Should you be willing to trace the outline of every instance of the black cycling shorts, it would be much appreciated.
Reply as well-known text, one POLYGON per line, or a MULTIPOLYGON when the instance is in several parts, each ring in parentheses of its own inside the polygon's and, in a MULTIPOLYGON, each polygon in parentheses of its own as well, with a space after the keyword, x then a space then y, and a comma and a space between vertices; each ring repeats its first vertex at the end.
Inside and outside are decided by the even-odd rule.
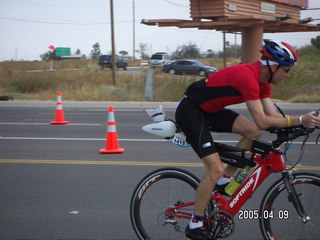
POLYGON ((233 123, 239 114, 229 109, 223 109, 218 112, 212 113, 208 113, 204 111, 195 103, 188 97, 184 97, 179 104, 176 110, 175 119, 176 117, 176 122, 186 136, 187 138, 187 142, 189 142, 194 150, 200 158, 204 157, 217 152, 214 142, 211 135, 210 131, 217 132, 232 132, 233 123))

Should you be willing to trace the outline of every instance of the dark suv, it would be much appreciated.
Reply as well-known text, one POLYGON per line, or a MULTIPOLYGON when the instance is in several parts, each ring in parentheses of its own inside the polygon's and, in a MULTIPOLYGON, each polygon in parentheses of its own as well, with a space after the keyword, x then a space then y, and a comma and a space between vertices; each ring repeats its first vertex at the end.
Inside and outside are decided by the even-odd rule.
MULTIPOLYGON (((112 55, 101 55, 98 63, 102 71, 105 67, 106 68, 112 69, 112 55)), ((127 70, 127 66, 128 66, 127 62, 124 58, 117 55, 116 56, 116 67, 119 68, 123 68, 123 70, 127 70)))

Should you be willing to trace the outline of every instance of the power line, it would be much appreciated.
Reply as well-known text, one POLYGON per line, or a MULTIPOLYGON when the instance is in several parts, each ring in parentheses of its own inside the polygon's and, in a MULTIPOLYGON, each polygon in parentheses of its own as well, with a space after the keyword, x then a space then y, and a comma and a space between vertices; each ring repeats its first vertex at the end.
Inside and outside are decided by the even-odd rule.
POLYGON ((184 5, 169 1, 170 0, 162 0, 170 4, 175 6, 187 8, 189 6, 184 5))
POLYGON ((23 5, 33 6, 36 7, 40 7, 42 6, 47 7, 72 8, 97 8, 101 9, 100 8, 104 7, 104 4, 95 4, 91 2, 90 3, 86 2, 87 3, 76 1, 75 1, 72 3, 64 1, 58 2, 60 1, 45 1, 41 0, 37 1, 33 0, 34 1, 26 0, 21 0, 17 1, 11 0, 0 0, 0 2, 6 2, 10 4, 23 5))
MULTIPOLYGON (((35 23, 46 24, 71 25, 103 25, 110 24, 110 22, 90 22, 92 23, 86 22, 61 22, 53 20, 54 21, 46 20, 40 20, 28 19, 12 18, 4 17, 0 17, 0 20, 7 20, 11 21, 26 22, 35 23)), ((127 20, 129 21, 119 21, 115 23, 129 23, 133 21, 131 20, 127 20)))
MULTIPOLYGON (((92 23, 86 22, 60 22, 55 20, 49 21, 51 20, 44 20, 26 19, 14 18, 4 17, 0 17, 0 20, 4 20, 22 22, 32 23, 43 24, 65 25, 77 25, 81 26, 98 25, 109 25, 112 23, 108 22, 90 22, 92 23)), ((209 30, 200 30, 202 31, 196 30, 177 29, 175 28, 167 28, 164 30, 172 31, 187 32, 200 34, 203 33, 207 34, 209 32, 213 32, 215 31, 209 30)), ((294 33, 287 32, 289 33, 266 33, 268 34, 272 34, 273 38, 277 38, 281 39, 284 38, 279 36, 279 37, 275 36, 275 34, 290 34, 290 38, 293 39, 310 39, 310 37, 308 36, 300 37, 292 35, 297 33, 292 32, 294 33)), ((127 20, 125 21, 118 21, 114 23, 131 23, 134 21, 132 20, 127 20)))
MULTIPOLYGON (((300 36, 302 37, 295 35, 297 36, 293 35, 298 33, 294 32, 291 32, 293 33, 287 32, 289 33, 264 33, 267 34, 272 35, 272 38, 277 39, 283 39, 283 36, 279 35, 281 34, 290 35, 290 39, 309 39, 313 37, 311 36, 307 36, 305 31, 304 36, 300 36), (278 35, 280 36, 275 36, 278 35)), ((317 32, 306 32, 310 34, 310 35, 313 34, 317 34, 317 32)))

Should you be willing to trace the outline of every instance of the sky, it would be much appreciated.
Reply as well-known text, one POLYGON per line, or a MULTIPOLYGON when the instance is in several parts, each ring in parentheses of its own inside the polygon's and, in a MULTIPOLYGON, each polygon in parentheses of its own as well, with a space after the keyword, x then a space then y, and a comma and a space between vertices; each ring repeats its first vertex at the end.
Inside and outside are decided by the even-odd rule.
MULTIPOLYGON (((11 60, 40 60, 40 55, 49 51, 48 46, 52 45, 56 47, 71 47, 71 53, 75 53, 78 48, 82 53, 88 56, 92 50, 94 44, 98 42, 102 53, 107 54, 111 52, 110 0, 0 0, 0 61, 11 60)), ((213 30, 181 29, 174 27, 165 28, 145 25, 140 23, 142 19, 190 19, 189 0, 113 0, 114 12, 115 45, 117 53, 122 50, 127 51, 132 57, 134 49, 138 50, 140 43, 147 44, 149 55, 158 51, 172 53, 179 46, 191 43, 195 44, 199 47, 201 52, 205 52, 209 49, 220 52, 223 42, 221 32, 213 30), (133 45, 133 26, 135 26, 135 49, 133 45)), ((319 32, 305 32, 307 33, 265 34, 263 38, 269 38, 277 40, 285 40, 296 47, 300 47, 310 44, 310 39, 320 35, 319 32)), ((301 18, 310 17, 320 19, 320 10, 310 10, 301 12, 301 18)), ((227 34, 227 40, 232 44, 241 44, 241 37, 233 34, 227 34)), ((320 8, 320 0, 309 0, 309 7, 320 8)), ((314 21, 313 24, 320 23, 320 21, 314 21)))

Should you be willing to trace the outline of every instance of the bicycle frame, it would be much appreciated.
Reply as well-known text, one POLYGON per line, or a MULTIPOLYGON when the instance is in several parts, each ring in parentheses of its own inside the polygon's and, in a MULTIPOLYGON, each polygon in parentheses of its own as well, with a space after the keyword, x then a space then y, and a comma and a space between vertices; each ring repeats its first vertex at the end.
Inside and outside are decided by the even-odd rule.
MULTIPOLYGON (((251 167, 249 174, 244 181, 232 196, 226 196, 213 189, 206 208, 204 221, 207 225, 214 238, 223 238, 229 236, 234 230, 234 218, 248 200, 271 173, 281 173, 281 177, 271 185, 264 195, 259 209, 260 213, 254 210, 254 218, 258 218, 262 234, 265 239, 275 239, 275 235, 281 237, 289 235, 289 239, 295 238, 296 234, 306 236, 316 236, 319 231, 319 219, 317 215, 319 204, 312 210, 308 209, 312 205, 309 200, 308 194, 311 190, 311 201, 317 201, 319 197, 313 198, 315 189, 319 195, 320 176, 316 174, 310 174, 306 172, 292 173, 291 168, 286 167, 285 155, 288 149, 286 145, 284 153, 280 149, 282 143, 289 142, 301 136, 305 136, 301 151, 310 134, 315 130, 303 126, 281 127, 274 127, 266 129, 269 133, 278 135, 275 140, 268 142, 253 139, 250 151, 218 142, 214 142, 216 149, 220 156, 222 162, 235 167, 240 168, 247 166, 251 167), (295 209, 286 229, 282 229, 275 218, 282 219, 282 217, 273 217, 273 209, 281 209, 284 204, 289 204, 288 209, 295 209), (287 234, 294 229, 293 235, 287 234), (317 232, 312 232, 313 228, 317 232)), ((142 179, 133 193, 130 206, 130 215, 132 224, 139 239, 150 239, 154 237, 163 238, 163 233, 177 237, 172 231, 183 232, 181 226, 187 223, 192 216, 194 201, 186 200, 190 198, 200 182, 197 176, 182 169, 170 168, 165 168, 154 171, 142 179), (158 188, 154 188, 146 196, 146 200, 142 200, 143 195, 152 184, 163 179, 169 179, 164 182, 166 194, 162 194, 158 188), (151 221, 150 211, 156 213, 156 222, 151 221), (179 186, 178 188, 170 187, 172 181, 172 186, 179 186), (159 225, 165 227, 159 230, 159 225), (184 187, 189 188, 186 192, 184 187), (167 206, 168 202, 172 205, 167 206)), ((169 141, 185 148, 188 143, 182 138, 183 145, 174 141, 170 134, 169 141)), ((298 160, 293 167, 300 162, 302 155, 300 155, 298 160)), ((320 137, 320 133, 316 141, 317 143, 320 137)), ((318 111, 314 114, 318 115, 318 111)))
MULTIPOLYGON (((268 154, 264 157, 258 154, 254 154, 253 159, 257 164, 254 170, 247 178, 244 182, 233 195, 230 199, 227 199, 219 193, 215 193, 210 199, 211 201, 214 200, 219 207, 219 210, 228 212, 230 215, 234 216, 251 196, 258 188, 261 184, 271 173, 278 172, 286 170, 285 162, 281 154, 280 150, 274 150, 268 154)), ((181 208, 191 206, 195 204, 195 202, 190 202, 188 203, 180 204, 167 209, 166 214, 168 216, 175 216, 179 218, 191 218, 191 214, 178 210, 181 208)))
POLYGON ((218 193, 211 197, 211 200, 215 200, 217 204, 220 204, 219 209, 227 212, 234 216, 257 189, 261 184, 271 173, 278 172, 286 170, 285 162, 281 154, 280 150, 277 150, 270 153, 262 159, 261 155, 255 154, 254 156, 254 160, 257 164, 254 170, 247 178, 244 182, 237 190, 229 200, 228 200, 218 193))

